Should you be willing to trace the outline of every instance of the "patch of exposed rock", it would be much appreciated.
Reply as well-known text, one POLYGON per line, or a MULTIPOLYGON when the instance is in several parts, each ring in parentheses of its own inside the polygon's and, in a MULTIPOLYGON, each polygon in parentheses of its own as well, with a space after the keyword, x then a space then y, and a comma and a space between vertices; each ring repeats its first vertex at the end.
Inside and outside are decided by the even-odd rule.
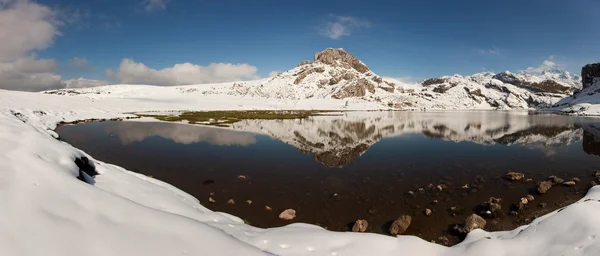
POLYGON ((365 96, 367 92, 374 93, 375 91, 375 87, 368 79, 362 78, 352 84, 347 85, 340 89, 339 91, 332 95, 332 98, 337 99, 342 99, 350 97, 360 97, 365 96))
POLYGON ((496 79, 505 83, 511 84, 522 88, 527 89, 533 92, 561 93, 562 94, 570 92, 572 89, 569 87, 564 86, 552 80, 545 80, 541 82, 532 82, 524 81, 520 79, 513 74, 509 72, 503 72, 497 74, 493 76, 493 79, 496 79))
POLYGON ((390 234, 395 235, 403 234, 408 228, 410 226, 412 219, 412 217, 408 215, 403 215, 396 220, 392 223, 389 230, 390 234))
POLYGON ((322 67, 317 67, 309 69, 308 69, 301 71, 297 74, 297 78, 295 79, 294 84, 298 84, 305 78, 309 75, 313 73, 322 73, 326 70, 322 67))
POLYGON ((351 54, 347 52, 340 48, 337 49, 333 48, 328 48, 323 51, 316 53, 314 59, 315 62, 319 62, 333 66, 338 67, 352 68, 356 70, 361 73, 369 72, 369 68, 363 63, 351 54))

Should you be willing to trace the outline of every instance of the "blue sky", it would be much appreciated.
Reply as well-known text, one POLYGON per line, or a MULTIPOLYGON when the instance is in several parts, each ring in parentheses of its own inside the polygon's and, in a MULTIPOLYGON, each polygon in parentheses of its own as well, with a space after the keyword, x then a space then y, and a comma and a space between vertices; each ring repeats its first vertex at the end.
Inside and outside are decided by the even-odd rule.
POLYGON ((213 63, 246 63, 257 68, 256 75, 266 77, 270 72, 290 69, 303 60, 312 59, 314 53, 328 47, 341 47, 358 57, 377 73, 384 76, 418 79, 453 74, 470 74, 487 70, 497 72, 507 70, 515 71, 538 66, 552 55, 556 65, 578 74, 583 64, 600 61, 600 0, 568 0, 442 1, 346 1, 204 0, 193 1, 175 0, 39 0, 34 2, 62 13, 62 24, 56 27, 60 34, 54 37, 51 44, 40 50, 30 50, 40 58, 54 60, 60 64, 54 72, 65 79, 81 77, 107 80, 106 69, 117 71, 122 60, 126 58, 152 69, 161 69, 187 62, 203 66, 213 63), (75 57, 85 59, 83 65, 69 65, 69 60, 75 57))

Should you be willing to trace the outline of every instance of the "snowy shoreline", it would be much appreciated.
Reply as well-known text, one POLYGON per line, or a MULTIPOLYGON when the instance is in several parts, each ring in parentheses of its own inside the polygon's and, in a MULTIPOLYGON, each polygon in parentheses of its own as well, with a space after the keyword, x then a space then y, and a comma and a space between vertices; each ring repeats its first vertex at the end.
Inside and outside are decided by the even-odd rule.
POLYGON ((384 235, 332 232, 309 224, 294 224, 280 228, 260 229, 244 224, 241 219, 224 213, 213 212, 200 205, 197 199, 168 184, 95 159, 84 152, 58 140, 54 129, 58 123, 96 118, 101 119, 121 118, 131 116, 125 113, 141 111, 166 111, 174 109, 205 110, 219 110, 225 103, 210 105, 218 100, 199 102, 185 99, 175 104, 171 100, 153 101, 138 99, 98 99, 17 92, 0 91, 0 147, 3 153, 0 157, 0 200, 5 203, 5 210, 0 211, 0 255, 250 255, 477 255, 529 255, 533 252, 539 255, 592 255, 600 253, 600 244, 596 241, 600 228, 600 186, 593 187, 586 196, 574 204, 536 219, 530 224, 511 231, 498 232, 472 231, 462 243, 452 247, 445 247, 410 236, 389 237, 384 235), (73 160, 83 156, 89 157, 100 174, 95 177, 93 186, 77 180, 78 169, 73 160))

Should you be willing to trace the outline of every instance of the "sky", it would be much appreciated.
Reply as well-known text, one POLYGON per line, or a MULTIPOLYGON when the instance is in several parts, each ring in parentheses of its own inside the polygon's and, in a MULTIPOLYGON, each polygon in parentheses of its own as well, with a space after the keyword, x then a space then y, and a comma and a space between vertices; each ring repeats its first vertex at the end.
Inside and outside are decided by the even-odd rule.
POLYGON ((446 0, 400 1, 347 1, 217 0, 0 0, 0 88, 30 91, 69 87, 81 87, 112 83, 167 85, 212 83, 262 78, 294 67, 303 60, 312 60, 315 53, 329 47, 343 48, 360 59, 379 75, 412 82, 432 77, 457 74, 468 75, 484 71, 516 71, 546 67, 561 68, 578 74, 584 64, 600 61, 600 0, 527 0, 484 1, 478 0, 450 1, 446 0), (79 78, 98 80, 81 80, 78 84, 71 81, 79 78))

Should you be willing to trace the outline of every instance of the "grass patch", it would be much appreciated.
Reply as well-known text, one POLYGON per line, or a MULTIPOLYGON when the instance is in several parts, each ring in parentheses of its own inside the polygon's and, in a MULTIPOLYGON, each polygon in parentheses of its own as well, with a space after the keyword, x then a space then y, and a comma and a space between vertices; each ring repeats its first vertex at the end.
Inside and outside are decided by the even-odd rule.
POLYGON ((222 127, 227 127, 232 124, 244 120, 260 120, 303 119, 311 116, 324 115, 337 115, 330 112, 341 112, 339 111, 311 110, 288 110, 284 111, 264 110, 253 110, 249 111, 196 111, 184 112, 179 115, 162 115, 140 114, 135 114, 141 117, 150 117, 158 120, 170 122, 187 121, 191 124, 198 124, 222 127))

